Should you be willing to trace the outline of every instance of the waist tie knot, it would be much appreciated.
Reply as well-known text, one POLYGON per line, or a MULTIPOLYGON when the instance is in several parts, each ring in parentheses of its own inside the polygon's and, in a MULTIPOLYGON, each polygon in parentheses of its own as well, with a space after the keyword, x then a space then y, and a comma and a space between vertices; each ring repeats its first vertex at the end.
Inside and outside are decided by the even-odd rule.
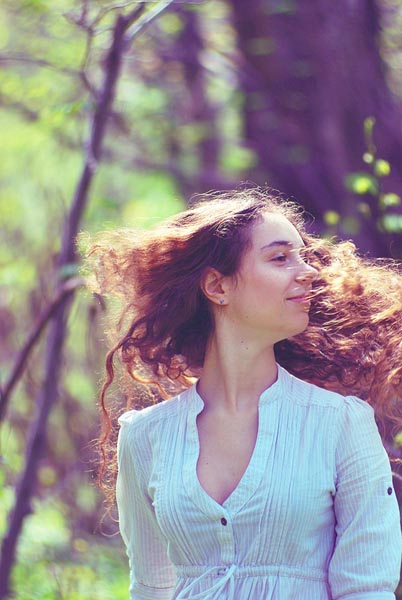
POLYGON ((183 588, 176 598, 178 600, 186 600, 186 598, 191 598, 191 600, 202 599, 206 598, 206 593, 208 593, 208 599, 213 600, 219 597, 219 594, 227 588, 227 600, 235 600, 234 591, 235 589, 233 576, 237 568, 237 565, 233 564, 231 566, 219 567, 213 567, 206 570, 199 576, 191 581, 188 585, 183 588), (206 591, 193 595, 187 596, 194 588, 196 585, 204 579, 211 576, 216 576, 219 580, 206 591))
POLYGON ((187 579, 186 584, 176 597, 176 600, 194 600, 198 599, 219 600, 223 591, 225 591, 227 600, 239 600, 235 598, 235 580, 247 577, 286 577, 294 579, 304 579, 317 582, 327 583, 327 574, 324 569, 310 568, 303 568, 291 566, 279 565, 237 565, 234 564, 210 567, 198 565, 176 565, 176 573, 179 578, 187 579), (207 579, 213 580, 213 585, 199 593, 191 594, 199 583, 203 582, 207 579))

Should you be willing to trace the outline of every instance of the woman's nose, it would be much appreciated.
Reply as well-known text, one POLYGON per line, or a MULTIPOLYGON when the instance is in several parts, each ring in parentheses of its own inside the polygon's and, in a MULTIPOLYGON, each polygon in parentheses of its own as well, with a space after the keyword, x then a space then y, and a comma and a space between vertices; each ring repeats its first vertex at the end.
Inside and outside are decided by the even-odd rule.
POLYGON ((299 273, 297 275, 296 279, 299 281, 313 281, 317 278, 318 274, 318 270, 314 267, 310 265, 305 263, 300 269, 299 273))

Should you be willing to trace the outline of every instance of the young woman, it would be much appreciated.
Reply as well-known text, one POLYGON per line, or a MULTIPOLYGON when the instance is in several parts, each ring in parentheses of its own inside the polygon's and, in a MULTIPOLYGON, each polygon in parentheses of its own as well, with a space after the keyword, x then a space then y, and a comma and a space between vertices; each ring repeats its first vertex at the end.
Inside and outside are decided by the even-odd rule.
POLYGON ((134 402, 141 405, 141 389, 152 389, 170 399, 119 416, 117 499, 120 527, 130 560, 131 600, 337 600, 392 600, 398 582, 401 557, 400 518, 388 459, 377 428, 373 407, 381 423, 401 425, 397 404, 401 399, 402 351, 402 278, 395 265, 370 263, 358 257, 351 243, 334 244, 317 240, 305 232, 299 208, 258 188, 208 195, 187 210, 147 232, 122 231, 100 234, 93 242, 90 256, 100 292, 118 295, 123 302, 117 340, 107 359, 108 378, 101 395, 105 428, 102 440, 104 467, 114 466, 106 460, 113 445, 111 409, 106 408, 105 394, 114 377, 114 357, 118 354, 135 384, 134 402))

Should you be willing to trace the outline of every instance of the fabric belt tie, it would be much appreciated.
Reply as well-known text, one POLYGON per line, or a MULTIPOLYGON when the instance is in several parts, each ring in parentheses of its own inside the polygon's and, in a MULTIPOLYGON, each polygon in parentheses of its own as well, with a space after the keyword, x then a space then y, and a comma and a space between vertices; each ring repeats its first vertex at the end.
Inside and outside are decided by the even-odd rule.
POLYGON ((227 600, 235 600, 234 591, 235 591, 234 580, 233 576, 237 568, 237 565, 233 564, 229 567, 223 567, 219 568, 213 567, 208 569, 189 584, 180 592, 176 598, 178 600, 184 600, 188 597, 192 600, 201 599, 205 599, 207 593, 210 600, 216 599, 227 587, 227 600), (199 582, 212 575, 218 575, 218 581, 211 587, 207 590, 195 595, 187 596, 199 582))
POLYGON ((191 582, 183 588, 176 598, 176 600, 198 599, 219 600, 221 592, 226 591, 226 596, 227 600, 237 600, 235 597, 235 579, 244 577, 279 576, 304 579, 323 582, 327 581, 327 574, 324 570, 314 568, 306 569, 294 567, 273 565, 237 565, 233 564, 219 567, 204 567, 197 565, 176 565, 176 571, 178 578, 192 578, 191 582), (197 594, 189 595, 194 589, 196 585, 208 578, 217 578, 217 582, 210 587, 197 594))

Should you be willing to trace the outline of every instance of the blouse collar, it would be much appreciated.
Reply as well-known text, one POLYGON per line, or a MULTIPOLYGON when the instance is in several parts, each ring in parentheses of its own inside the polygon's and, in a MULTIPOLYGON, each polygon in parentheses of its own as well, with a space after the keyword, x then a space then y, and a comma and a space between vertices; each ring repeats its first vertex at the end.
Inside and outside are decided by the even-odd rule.
MULTIPOLYGON (((286 370, 277 363, 277 378, 270 386, 261 393, 258 403, 261 406, 277 401, 281 396, 282 398, 289 383, 291 376, 286 370)), ((198 379, 197 382, 188 390, 191 395, 192 405, 194 406, 197 415, 204 409, 204 402, 197 390, 198 379)))

